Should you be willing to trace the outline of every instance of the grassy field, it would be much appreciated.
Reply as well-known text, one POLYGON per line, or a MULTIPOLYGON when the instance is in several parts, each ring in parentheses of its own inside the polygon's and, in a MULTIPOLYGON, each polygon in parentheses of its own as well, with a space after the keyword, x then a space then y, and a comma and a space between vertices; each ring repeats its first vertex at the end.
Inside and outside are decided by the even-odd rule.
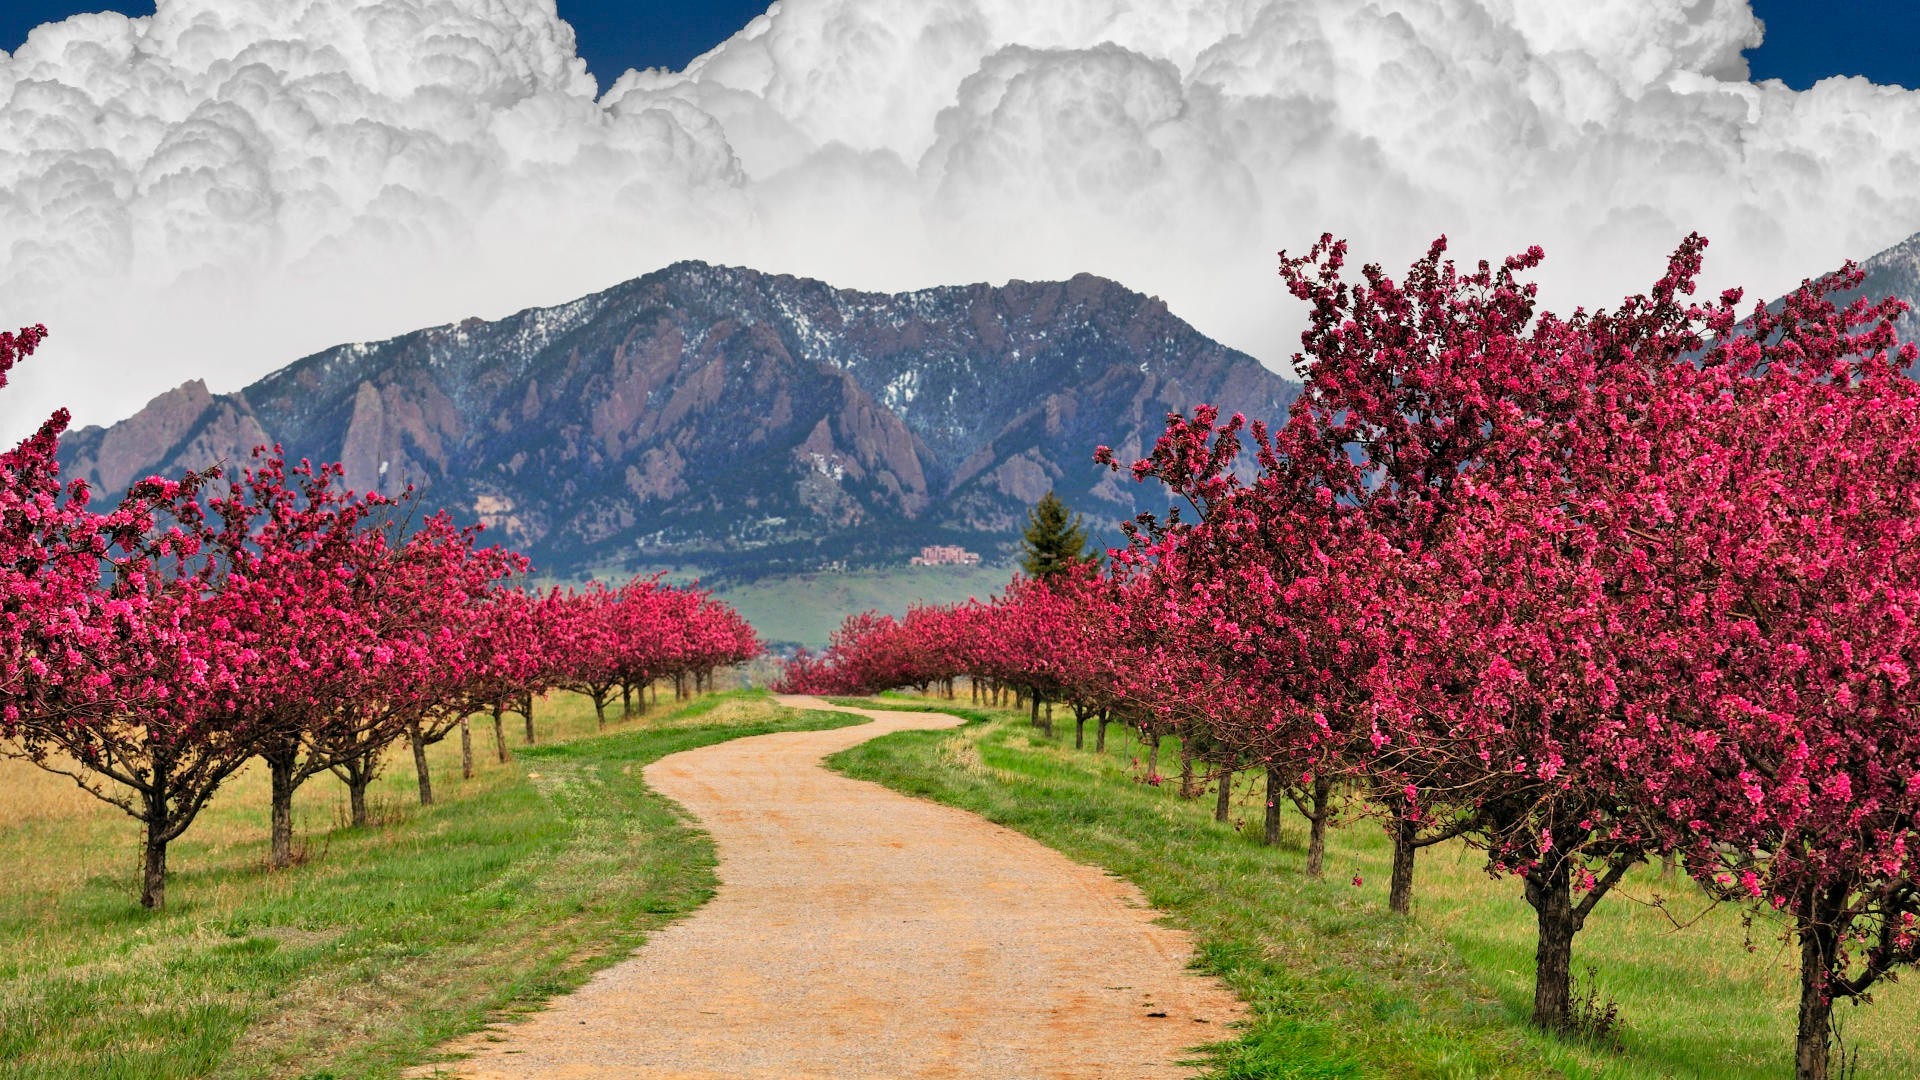
POLYGON ((344 788, 323 776, 301 790, 295 820, 307 846, 305 863, 280 873, 266 869, 266 776, 258 769, 238 777, 173 849, 167 911, 152 915, 135 904, 137 833, 133 821, 22 762, 0 762, 0 1017, 0 1078, 391 1077, 448 1038, 572 988, 637 945, 647 933, 704 902, 713 888, 711 844, 637 779, 642 765, 675 751, 757 732, 842 726, 855 718, 843 714, 799 713, 748 693, 704 698, 596 732, 589 703, 567 695, 543 703, 537 714, 542 745, 525 749, 509 728, 514 761, 494 763, 490 732, 476 731, 477 776, 461 780, 456 737, 432 750, 437 806, 418 807, 411 764, 403 745, 375 793, 375 828, 345 828, 344 788))
POLYGON ((1006 566, 971 567, 901 567, 799 575, 770 578, 721 589, 715 597, 739 610, 767 641, 795 642, 817 649, 826 645, 829 635, 848 615, 873 610, 901 616, 911 603, 953 604, 975 596, 983 600, 1005 588, 1014 571, 1006 566))
MULTIPOLYGON (((1526 1027, 1532 995, 1532 916, 1517 882, 1489 880, 1474 853, 1461 846, 1423 851, 1413 920, 1393 916, 1385 907, 1389 847, 1372 821, 1353 821, 1330 836, 1325 881, 1303 877, 1305 824, 1292 814, 1278 849, 1257 843, 1265 798, 1249 787, 1236 793, 1231 825, 1212 822, 1213 797, 1182 801, 1173 789, 1139 783, 1141 747, 1111 731, 1107 756, 1072 750, 1071 722, 1050 742, 1018 717, 1003 713, 957 731, 899 733, 842 752, 831 763, 846 773, 974 811, 1137 883, 1154 904, 1197 935, 1203 966, 1221 975, 1257 1009, 1257 1023, 1216 1059, 1211 1075, 1222 1077, 1601 1077, 1771 1078, 1791 1074, 1797 955, 1782 944, 1779 923, 1757 918, 1749 931, 1738 908, 1709 906, 1686 881, 1663 881, 1647 868, 1601 904, 1576 943, 1576 974, 1593 966, 1599 999, 1620 1005, 1617 1048, 1548 1038, 1526 1027), (1672 894, 1665 914, 1647 903, 1659 893, 1672 894)), ((1839 1009, 1847 1044, 1860 1050, 1858 1078, 1920 1076, 1920 997, 1904 983, 1884 988, 1871 1006, 1839 1009)), ((1162 746, 1162 772, 1178 769, 1172 740, 1162 746)))

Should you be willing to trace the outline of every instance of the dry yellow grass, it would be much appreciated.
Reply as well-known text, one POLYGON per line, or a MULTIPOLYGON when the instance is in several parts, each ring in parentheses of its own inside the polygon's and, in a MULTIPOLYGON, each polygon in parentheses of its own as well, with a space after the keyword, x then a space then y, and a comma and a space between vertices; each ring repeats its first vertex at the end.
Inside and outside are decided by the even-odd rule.
MULTIPOLYGON (((25 760, 0 757, 0 865, 8 869, 0 885, 0 902, 36 907, 34 897, 51 898, 65 887, 103 874, 125 878, 131 896, 137 869, 141 827, 129 816, 80 789, 72 779, 47 771, 25 760), (46 859, 50 847, 66 852, 66 859, 46 859)), ((256 761, 228 780, 175 848, 169 860, 173 872, 191 871, 197 861, 226 862, 237 848, 256 848, 264 838, 268 775, 256 761)), ((512 774, 497 760, 490 716, 475 716, 471 723, 476 777, 463 782, 458 731, 427 751, 436 796, 453 797, 502 782, 512 774)), ((347 789, 327 774, 311 778, 297 793, 294 812, 297 837, 321 834, 346 823, 347 789)), ((370 794, 375 816, 404 816, 417 802, 417 781, 410 750, 404 739, 389 749, 382 777, 370 794)), ((569 740, 598 732, 589 701, 559 692, 536 703, 537 737, 541 743, 569 740)), ((617 704, 609 711, 611 731, 646 723, 649 714, 666 712, 673 705, 670 684, 664 685, 661 704, 632 718, 622 718, 617 704)), ((524 723, 518 715, 504 718, 508 750, 524 745, 524 723)), ((712 720, 723 721, 746 715, 751 706, 725 702, 712 710, 712 720)), ((708 723, 705 715, 675 723, 708 723)))
POLYGON ((112 809, 82 790, 70 779, 50 773, 26 761, 0 758, 0 829, 31 821, 69 818, 112 809))

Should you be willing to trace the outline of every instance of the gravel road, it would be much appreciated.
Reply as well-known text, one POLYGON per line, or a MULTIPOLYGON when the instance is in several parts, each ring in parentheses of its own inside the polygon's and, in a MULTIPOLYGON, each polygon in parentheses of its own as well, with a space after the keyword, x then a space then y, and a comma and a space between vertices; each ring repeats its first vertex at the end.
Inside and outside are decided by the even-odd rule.
MULTIPOLYGON (((976 816, 839 776, 819 764, 824 756, 894 730, 957 726, 951 716, 871 711, 873 723, 830 731, 771 734, 674 754, 646 768, 645 780, 695 816, 718 843, 720 888, 710 904, 652 936, 635 954, 529 1019, 493 1028, 448 1048, 473 1055, 436 1073, 473 1078, 631 1077, 636 1078, 1078 1078, 1181 1077, 1191 1046, 1228 1038, 1244 1007, 1219 983, 1186 970, 1191 946, 1183 934, 1157 924, 1134 887, 976 816)), ((833 708, 814 699, 786 698, 788 705, 833 708)))

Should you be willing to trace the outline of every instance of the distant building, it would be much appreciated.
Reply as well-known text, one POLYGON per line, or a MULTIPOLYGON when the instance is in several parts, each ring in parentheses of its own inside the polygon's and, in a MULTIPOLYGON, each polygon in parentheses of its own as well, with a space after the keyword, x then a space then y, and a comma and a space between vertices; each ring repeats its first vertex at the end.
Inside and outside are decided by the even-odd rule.
POLYGON ((960 547, 949 545, 936 545, 921 548, 921 554, 909 560, 912 566, 972 566, 981 564, 981 555, 960 547))

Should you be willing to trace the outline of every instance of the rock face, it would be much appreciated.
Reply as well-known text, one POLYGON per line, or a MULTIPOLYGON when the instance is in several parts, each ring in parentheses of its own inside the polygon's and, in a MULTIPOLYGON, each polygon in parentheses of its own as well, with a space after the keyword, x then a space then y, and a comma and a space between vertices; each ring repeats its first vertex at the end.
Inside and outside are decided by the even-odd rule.
POLYGON ((1889 296, 1899 297, 1910 305, 1910 309, 1896 326, 1902 341, 1920 341, 1920 233, 1903 242, 1864 261, 1860 266, 1866 276, 1859 293, 1875 300, 1889 296))
POLYGON ((213 395, 197 380, 160 397, 127 422, 73 433, 62 451, 67 469, 111 492, 146 474, 245 462, 253 445, 281 441, 291 456, 343 462, 351 485, 396 494, 412 484, 424 505, 486 522, 552 573, 680 561, 735 575, 811 567, 827 560, 898 561, 927 544, 956 543, 990 551, 1012 544, 1027 507, 1050 487, 1093 520, 1112 524, 1165 499, 1091 464, 1093 447, 1110 443, 1124 458, 1152 445, 1167 412, 1209 402, 1256 417, 1280 418, 1298 388, 1246 356, 1209 341, 1154 300, 1102 279, 943 288, 891 296, 838 290, 816 281, 685 262, 561 307, 425 330, 384 342, 342 346, 299 361, 234 395, 213 395))

